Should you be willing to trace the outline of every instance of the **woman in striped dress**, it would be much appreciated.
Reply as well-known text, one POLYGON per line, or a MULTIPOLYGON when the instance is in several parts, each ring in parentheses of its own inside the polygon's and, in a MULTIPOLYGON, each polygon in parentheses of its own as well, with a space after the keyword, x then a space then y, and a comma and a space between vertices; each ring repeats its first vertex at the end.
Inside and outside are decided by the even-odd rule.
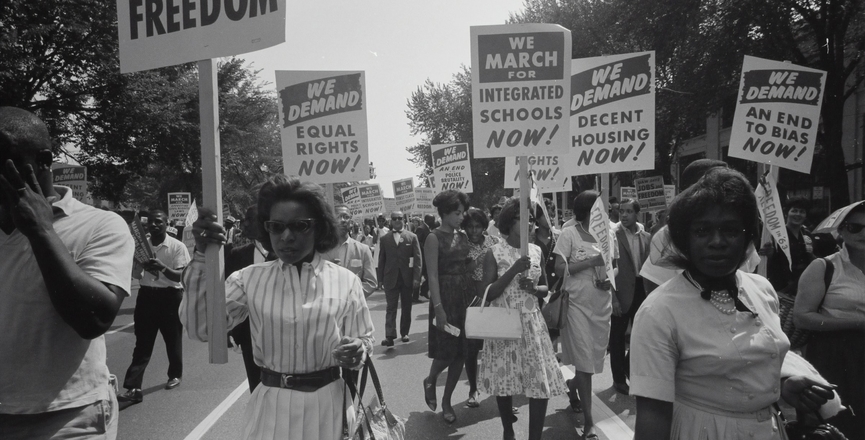
MULTIPOLYGON (((322 258, 320 254, 338 243, 337 225, 334 215, 319 186, 280 175, 272 178, 263 185, 258 195, 258 229, 266 232, 261 241, 267 251, 276 253, 278 260, 251 265, 232 274, 225 282, 226 308, 229 329, 249 317, 255 363, 262 367, 262 385, 255 389, 247 406, 242 439, 342 439, 344 420, 351 422, 353 411, 340 372, 342 368, 358 368, 372 352, 373 327, 359 278, 348 270, 322 258)), ((199 220, 193 225, 197 252, 184 274, 185 295, 180 308, 180 317, 190 338, 207 341, 204 255, 199 250, 210 244, 224 244, 224 233, 211 213, 202 211, 199 220)))

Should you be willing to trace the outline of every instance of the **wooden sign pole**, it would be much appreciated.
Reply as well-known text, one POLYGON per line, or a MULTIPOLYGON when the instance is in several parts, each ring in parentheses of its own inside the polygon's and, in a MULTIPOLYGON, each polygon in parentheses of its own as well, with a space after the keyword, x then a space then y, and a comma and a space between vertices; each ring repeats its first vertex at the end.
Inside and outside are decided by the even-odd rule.
POLYGON ((528 252, 528 227, 530 196, 530 187, 528 179, 528 163, 526 156, 519 156, 520 200, 520 208, 519 212, 520 224, 520 256, 526 256, 528 252))
MULTIPOLYGON (((216 59, 198 61, 202 174, 203 206, 209 209, 217 215, 218 223, 223 224, 221 176, 221 160, 219 140, 217 70, 216 59)), ((222 247, 217 245, 209 245, 206 250, 206 261, 207 321, 210 363, 217 364, 227 363, 226 309, 224 287, 224 261, 222 247)))

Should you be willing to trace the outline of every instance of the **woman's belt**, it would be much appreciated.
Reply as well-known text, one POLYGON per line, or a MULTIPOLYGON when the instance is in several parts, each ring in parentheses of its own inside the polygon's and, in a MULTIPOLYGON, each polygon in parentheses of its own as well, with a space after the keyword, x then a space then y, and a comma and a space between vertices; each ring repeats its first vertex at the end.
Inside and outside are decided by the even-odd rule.
POLYGON ((341 377, 341 369, 338 367, 331 367, 327 369, 315 372, 303 374, 288 374, 275 372, 262 367, 260 375, 261 383, 266 386, 290 389, 305 392, 313 392, 324 386, 329 384, 335 381, 341 377))
POLYGON ((745 419, 754 419, 761 422, 771 419, 778 412, 771 405, 756 411, 750 412, 742 412, 730 411, 702 404, 700 404, 688 399, 683 399, 677 396, 676 403, 691 407, 696 409, 702 411, 721 416, 745 419))

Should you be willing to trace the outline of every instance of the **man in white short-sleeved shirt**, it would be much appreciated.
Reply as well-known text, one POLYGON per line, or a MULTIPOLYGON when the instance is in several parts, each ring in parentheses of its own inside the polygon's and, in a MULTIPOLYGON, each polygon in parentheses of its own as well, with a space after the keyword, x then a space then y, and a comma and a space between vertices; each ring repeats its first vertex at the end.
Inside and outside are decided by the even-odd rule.
POLYGON ((45 124, 30 112, 11 107, 0 107, 0 272, 0 428, 0 438, 7 440, 41 438, 116 439, 118 411, 114 390, 109 383, 104 334, 111 326, 124 298, 129 295, 134 244, 125 221, 118 215, 83 204, 73 198, 71 188, 53 185, 51 141, 45 124))

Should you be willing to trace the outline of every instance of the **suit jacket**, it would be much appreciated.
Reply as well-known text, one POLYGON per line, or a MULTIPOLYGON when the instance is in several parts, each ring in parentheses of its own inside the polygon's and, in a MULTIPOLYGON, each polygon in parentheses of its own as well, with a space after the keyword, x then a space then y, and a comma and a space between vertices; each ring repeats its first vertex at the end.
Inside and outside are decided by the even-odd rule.
MULTIPOLYGON (((615 230, 619 248, 618 269, 616 277, 616 290, 615 294, 623 314, 629 311, 634 299, 635 286, 639 272, 634 265, 634 259, 629 240, 621 223, 617 223, 615 230)), ((639 260, 642 264, 648 258, 651 239, 651 235, 641 228, 636 234, 641 238, 641 246, 639 260)))
POLYGON ((400 232, 401 238, 400 244, 396 243, 393 231, 387 233, 379 242, 380 250, 377 270, 379 281, 384 285, 385 289, 391 289, 397 286, 397 282, 400 278, 405 286, 413 286, 414 281, 420 282, 422 270, 421 250, 419 241, 416 234, 404 229, 400 232))

